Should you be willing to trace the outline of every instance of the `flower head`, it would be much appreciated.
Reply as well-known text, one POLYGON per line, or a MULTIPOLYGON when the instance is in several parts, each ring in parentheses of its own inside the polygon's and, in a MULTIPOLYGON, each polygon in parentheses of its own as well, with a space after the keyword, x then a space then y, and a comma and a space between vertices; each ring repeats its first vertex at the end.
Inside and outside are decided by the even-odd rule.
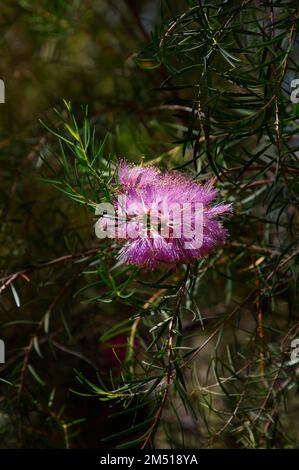
POLYGON ((221 203, 212 205, 217 193, 211 182, 203 185, 196 182, 189 176, 174 171, 164 172, 153 166, 143 167, 129 164, 121 160, 118 169, 119 196, 115 204, 115 208, 118 219, 115 236, 123 244, 118 257, 123 263, 136 265, 153 269, 163 263, 173 264, 189 262, 194 259, 200 258, 209 253, 218 245, 224 242, 227 237, 227 232, 218 217, 232 212, 231 204, 221 203))

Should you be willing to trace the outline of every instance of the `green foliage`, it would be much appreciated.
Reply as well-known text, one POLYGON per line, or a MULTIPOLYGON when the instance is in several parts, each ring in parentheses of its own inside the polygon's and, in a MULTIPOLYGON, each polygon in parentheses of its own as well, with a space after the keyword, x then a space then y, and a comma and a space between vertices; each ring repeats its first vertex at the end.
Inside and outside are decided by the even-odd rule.
MULTIPOLYGON (((21 129, 8 118, 0 148, 4 174, 1 237, 1 337, 8 340, 7 362, 1 369, 0 425, 8 430, 3 446, 58 447, 197 447, 285 448, 297 446, 296 392, 298 387, 298 365, 290 360, 291 341, 298 336, 297 282, 298 268, 298 106, 290 101, 291 79, 298 77, 297 36, 298 13, 294 2, 270 1, 215 2, 197 1, 162 2, 161 13, 152 2, 122 2, 108 6, 103 2, 83 13, 81 3, 16 1, 6 8, 7 19, 20 6, 23 14, 16 25, 30 25, 30 35, 39 45, 44 66, 40 66, 39 78, 45 77, 45 68, 49 67, 51 80, 46 90, 56 97, 47 102, 46 110, 56 106, 53 114, 36 105, 34 112, 25 110, 30 101, 31 85, 26 87, 20 108, 21 116, 41 116, 42 125, 21 129), (151 272, 119 265, 115 256, 117 248, 110 240, 96 240, 93 231, 95 205, 111 199, 115 190, 114 175, 118 156, 191 172, 199 182, 214 178, 223 198, 233 203, 234 216, 229 225, 230 238, 226 245, 209 257, 185 266, 151 272), (56 77, 56 60, 72 54, 72 39, 76 38, 82 49, 74 58, 74 74, 65 69, 62 77, 56 77), (154 19, 151 37, 142 17, 149 10, 154 19), (82 70, 82 62, 91 69, 82 70)), ((35 103, 44 100, 41 93, 35 103)), ((6 116, 14 116, 15 108, 6 116)))

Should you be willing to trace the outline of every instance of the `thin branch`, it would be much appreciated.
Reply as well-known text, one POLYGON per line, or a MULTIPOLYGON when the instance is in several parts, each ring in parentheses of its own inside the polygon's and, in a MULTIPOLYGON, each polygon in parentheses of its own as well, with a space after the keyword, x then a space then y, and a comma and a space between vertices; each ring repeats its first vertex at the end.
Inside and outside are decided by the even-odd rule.
POLYGON ((154 421, 144 442, 141 448, 144 450, 152 439, 157 429, 166 403, 170 388, 170 385, 172 381, 173 361, 173 347, 172 347, 174 336, 174 332, 179 312, 187 289, 186 285, 189 277, 190 269, 190 265, 187 266, 186 274, 183 283, 180 288, 179 292, 179 296, 169 325, 167 345, 167 359, 168 363, 167 370, 166 383, 166 387, 163 393, 162 400, 159 408, 155 416, 154 421))
POLYGON ((55 259, 33 265, 6 276, 0 279, 3 284, 0 288, 0 294, 11 284, 20 277, 24 277, 34 271, 43 269, 51 267, 69 260, 84 258, 92 256, 99 252, 99 247, 94 249, 90 249, 85 252, 71 254, 65 255, 55 259))

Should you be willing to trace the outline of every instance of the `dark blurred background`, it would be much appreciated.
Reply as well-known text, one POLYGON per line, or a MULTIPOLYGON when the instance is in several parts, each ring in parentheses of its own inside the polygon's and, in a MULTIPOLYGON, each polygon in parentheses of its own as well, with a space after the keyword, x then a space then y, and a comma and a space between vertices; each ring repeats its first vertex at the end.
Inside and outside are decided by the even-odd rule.
MULTIPOLYGON (((118 0, 10 0, 0 2, 0 77, 5 83, 5 104, 0 105, 1 244, 0 262, 3 291, 0 306, 0 336, 6 343, 6 363, 0 367, 0 447, 50 448, 63 447, 107 447, 106 437, 131 425, 128 415, 110 416, 123 409, 121 403, 102 402, 95 397, 77 395, 74 391, 88 392, 76 380, 76 370, 95 382, 99 371, 102 379, 108 385, 113 377, 119 377, 127 339, 127 330, 108 340, 98 341, 107 329, 133 314, 134 308, 118 298, 111 303, 86 302, 97 294, 97 287, 89 289, 86 295, 74 295, 93 279, 89 272, 90 251, 100 248, 93 230, 94 219, 88 209, 69 200, 44 180, 49 174, 46 163, 59 149, 54 136, 44 128, 39 119, 53 128, 60 128, 61 122, 52 109, 63 110, 62 99, 70 100, 77 115, 82 116, 82 105, 88 105, 90 119, 100 140, 108 135, 107 151, 138 163, 144 158, 165 167, 175 167, 191 160, 192 171, 211 177, 208 159, 194 169, 192 159, 198 150, 186 145, 185 134, 192 143, 191 111, 197 92, 198 70, 193 69, 177 77, 177 86, 167 87, 170 68, 152 59, 152 52, 157 48, 164 19, 190 8, 186 1, 173 2, 118 0), (11 273, 19 273, 15 281, 6 288, 5 283, 11 273), (39 264, 57 260, 44 267, 39 264)), ((181 424, 177 425, 171 408, 165 415, 165 427, 157 433, 156 446, 183 447, 181 435, 186 434, 184 445, 191 447, 285 447, 298 445, 298 427, 297 372, 294 368, 283 375, 275 376, 279 363, 289 360, 290 339, 297 336, 298 320, 296 305, 296 265, 281 273, 264 298, 265 278, 284 258, 284 248, 296 247, 298 216, 296 202, 279 187, 264 200, 259 188, 267 188, 278 170, 275 161, 254 159, 255 168, 249 170, 253 155, 265 142, 262 136, 265 129, 261 123, 261 133, 248 131, 241 147, 237 138, 214 151, 222 168, 222 189, 235 203, 236 218, 230 224, 231 244, 198 272, 197 304, 202 319, 194 325, 186 312, 185 327, 189 346, 194 347, 208 338, 216 321, 240 305, 237 316, 216 334, 189 371, 190 398, 201 416, 198 422, 184 410, 180 409, 181 424), (259 411, 263 417, 255 434, 250 428, 259 411), (246 301, 246 297, 251 288, 260 288, 262 293, 246 301), (230 378, 224 391, 219 383, 226 375, 230 378), (283 215, 275 226, 278 215, 286 200, 283 215)), ((239 126, 236 116, 234 121, 225 115, 230 103, 215 99, 219 106, 212 117, 212 125, 220 115, 226 128, 239 126)), ((180 66, 191 65, 194 58, 188 50, 180 66)), ((137 423, 147 419, 146 407, 136 414, 137 423)), ((222 91, 241 92, 235 81, 231 89, 223 87, 222 91)), ((258 99, 267 99, 267 94, 257 86, 258 99)), ((223 57, 218 59, 218 67, 227 73, 223 57)), ((108 445, 114 447, 123 438, 111 439, 108 445)), ((145 301, 155 291, 144 288, 145 301)), ((224 86, 219 75, 212 85, 224 86)), ((201 124, 196 122, 194 132, 203 132, 201 124)), ((290 194, 298 189, 292 178, 290 194)), ((262 63, 266 58, 258 51, 256 55, 262 63)), ((253 118, 248 128, 258 121, 253 118)))

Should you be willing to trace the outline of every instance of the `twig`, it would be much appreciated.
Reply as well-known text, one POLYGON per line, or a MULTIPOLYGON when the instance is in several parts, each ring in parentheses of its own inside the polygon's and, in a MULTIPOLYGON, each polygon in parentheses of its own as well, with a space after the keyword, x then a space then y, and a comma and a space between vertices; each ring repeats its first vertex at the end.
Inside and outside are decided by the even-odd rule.
POLYGON ((169 393, 170 385, 172 380, 173 362, 173 350, 172 346, 174 337, 174 331, 178 316, 180 308, 182 304, 186 291, 186 286, 190 271, 190 265, 188 265, 183 283, 179 291, 179 297, 173 314, 169 325, 167 345, 167 362, 168 360, 166 383, 166 387, 163 394, 161 403, 157 412, 155 416, 154 421, 144 442, 141 448, 145 449, 155 433, 159 424, 165 405, 169 393))
POLYGON ((11 284, 17 279, 31 273, 31 272, 54 266, 65 261, 93 256, 95 254, 100 250, 96 247, 95 249, 91 249, 84 252, 65 255, 58 258, 41 263, 28 267, 6 276, 0 279, 3 284, 0 288, 0 294, 11 284))

